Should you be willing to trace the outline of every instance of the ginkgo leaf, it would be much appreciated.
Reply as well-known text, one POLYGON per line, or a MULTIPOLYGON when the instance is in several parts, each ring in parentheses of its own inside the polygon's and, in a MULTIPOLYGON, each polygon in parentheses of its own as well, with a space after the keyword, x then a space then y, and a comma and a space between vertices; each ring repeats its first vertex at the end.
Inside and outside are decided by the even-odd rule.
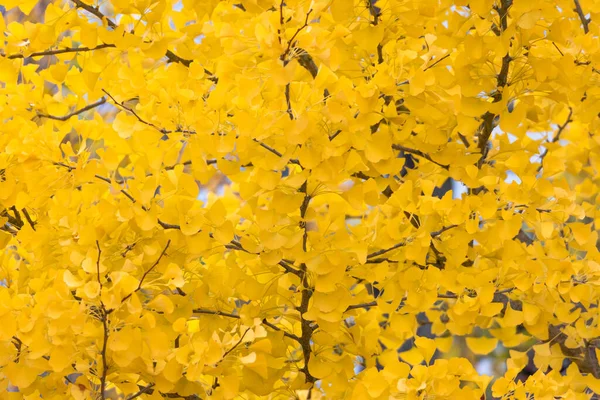
POLYGON ((472 352, 476 354, 485 355, 491 353, 497 347, 498 341, 496 338, 478 337, 467 337, 466 340, 467 345, 472 352))

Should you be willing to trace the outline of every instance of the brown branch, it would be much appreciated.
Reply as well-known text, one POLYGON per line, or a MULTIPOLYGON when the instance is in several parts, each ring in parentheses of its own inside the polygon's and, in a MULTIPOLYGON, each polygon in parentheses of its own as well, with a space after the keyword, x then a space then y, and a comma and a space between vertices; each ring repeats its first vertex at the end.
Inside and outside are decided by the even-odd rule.
POLYGON ((432 157, 428 154, 420 150, 409 148, 406 147, 401 145, 393 144, 392 147, 393 149, 407 153, 413 154, 420 157, 425 159, 441 167, 446 170, 449 170, 449 165, 442 164, 432 159, 432 157))
POLYGON ((36 230, 35 226, 36 224, 32 219, 26 208, 23 208, 22 211, 24 215, 26 220, 30 226, 33 230, 33 231, 37 231, 36 230))
POLYGON ((377 306, 377 302, 376 301, 372 301, 372 302, 353 305, 348 306, 346 310, 344 311, 347 312, 356 309, 368 308, 377 306))
MULTIPOLYGON (((497 115, 488 111, 481 117, 482 121, 478 130, 478 145, 481 155, 477 165, 480 169, 485 162, 489 151, 488 143, 495 125, 494 124, 497 115)), ((503 89, 507 86, 510 63, 512 59, 508 52, 503 57, 500 71, 496 78, 496 91, 493 95, 493 103, 497 103, 501 101, 503 97, 503 89)), ((513 0, 501 0, 501 6, 496 8, 500 18, 500 26, 499 28, 501 33, 505 32, 508 28, 508 9, 512 6, 513 0)))
POLYGON ((435 238, 439 236, 443 233, 451 229, 458 227, 458 225, 450 225, 448 226, 443 228, 437 231, 432 232, 431 235, 432 238, 435 238))
POLYGON ((338 129, 333 135, 329 137, 329 140, 332 141, 343 131, 340 129, 338 129))
POLYGON ((14 214, 14 219, 16 223, 15 225, 20 229, 24 224, 24 222, 20 214, 15 205, 14 205, 10 207, 10 210, 12 210, 14 214))
POLYGON ((587 19, 583 10, 580 4, 579 0, 574 0, 575 10, 583 26, 584 32, 585 34, 589 33, 589 24, 591 21, 591 19, 587 19))
MULTIPOLYGON (((379 250, 374 252, 367 255, 367 260, 374 258, 404 246, 408 243, 404 241, 392 246, 388 248, 379 250)), ((450 225, 439 230, 435 231, 430 234, 431 238, 435 238, 439 236, 443 233, 451 229, 457 227, 457 225, 450 225)))
POLYGON ((113 44, 101 44, 94 47, 69 47, 60 49, 40 51, 31 53, 27 55, 19 53, 20 54, 9 54, 11 55, 0 54, 0 56, 4 57, 8 59, 27 59, 35 57, 39 57, 53 55, 82 52, 98 50, 108 48, 113 48, 117 47, 113 44))
POLYGON ((48 114, 40 113, 36 114, 40 118, 44 118, 51 119, 59 121, 66 121, 72 117, 95 108, 106 103, 106 98, 102 97, 101 99, 80 109, 74 111, 70 113, 63 116, 56 116, 48 114))
MULTIPOLYGON (((558 130, 556 134, 549 143, 555 143, 559 141, 562 133, 567 126, 572 120, 573 111, 572 107, 569 107, 569 113, 566 120, 563 124, 558 127, 558 130)), ((544 152, 540 157, 540 164, 537 169, 538 174, 542 169, 543 167, 543 162, 545 158, 549 152, 549 148, 546 147, 544 152)))
POLYGON ((128 107, 122 102, 117 101, 109 92, 104 89, 101 90, 111 99, 114 104, 123 109, 129 112, 136 117, 137 120, 142 123, 155 129, 161 133, 165 134, 170 132, 163 128, 161 128, 152 123, 145 120, 140 117, 136 112, 136 111, 129 107, 128 107))
POLYGON ((379 22, 380 14, 379 10, 378 12, 378 7, 375 6, 375 2, 378 0, 367 0, 367 6, 369 10, 369 12, 373 18, 373 22, 372 20, 373 25, 377 26, 379 22))
POLYGON ((560 55, 564 57, 564 54, 556 44, 553 40, 552 43, 553 45, 560 54, 560 55))
POLYGON ((290 83, 287 83, 285 87, 285 95, 287 108, 287 112, 289 116, 290 120, 294 120, 293 110, 292 110, 290 94, 290 83))
POLYGON ((162 258, 165 254, 169 246, 170 246, 171 240, 169 239, 166 245, 162 251, 158 258, 154 263, 149 269, 145 271, 137 287, 134 291, 130 293, 121 300, 121 303, 123 303, 128 299, 135 293, 140 290, 141 290, 143 283, 147 275, 158 265, 162 258))
MULTIPOLYGON (((76 8, 80 8, 88 12, 103 21, 106 20, 107 25, 112 29, 116 29, 118 25, 101 12, 98 7, 94 7, 90 5, 84 3, 80 0, 71 0, 71 2, 75 4, 76 8)), ((173 62, 180 63, 188 68, 192 62, 192 60, 183 59, 168 49, 165 54, 169 62, 173 62)), ((210 76, 209 80, 217 81, 218 79, 213 73, 204 68, 205 73, 210 76)), ((132 31, 128 33, 133 34, 132 31)))
MULTIPOLYGON (((378 305, 377 301, 371 301, 373 302, 363 303, 348 306, 345 312, 357 309, 367 309, 378 305)), ((438 299, 458 299, 460 296, 457 294, 448 292, 444 294, 437 294, 438 299)), ((500 295, 509 293, 515 290, 515 288, 508 288, 500 290, 495 292, 495 295, 500 295)), ((407 297, 403 297, 402 301, 406 301, 407 297)), ((495 302, 497 301, 492 301, 495 302)))
POLYGON ((136 398, 140 396, 149 392, 155 385, 155 383, 151 383, 146 386, 141 388, 140 389, 139 391, 127 397, 127 400, 131 400, 136 398))
MULTIPOLYGON (((157 221, 160 226, 165 229, 175 229, 179 230, 182 228, 178 225, 166 223, 158 219, 157 221)), ((61 162, 53 162, 53 165, 59 166, 65 168, 70 172, 77 168, 68 165, 61 162)), ((107 183, 112 185, 112 180, 106 177, 95 174, 94 177, 107 183)), ((136 199, 123 189, 120 189, 120 192, 124 194, 132 203, 136 203, 136 199)), ((142 206, 143 211, 148 211, 148 208, 142 206)))
POLYGON ((102 289, 102 284, 100 274, 100 268, 101 252, 101 248, 98 240, 96 240, 96 242, 98 253, 96 264, 97 270, 97 280, 99 284, 101 289, 102 289))
POLYGON ((307 27, 308 27, 308 23, 309 17, 313 10, 311 9, 310 8, 306 15, 304 24, 296 30, 296 31, 293 35, 288 41, 287 46, 284 52, 280 57, 280 58, 284 63, 284 67, 289 61, 286 60, 286 58, 289 54, 291 52, 292 48, 295 44, 294 40, 301 31, 307 27))
MULTIPOLYGON (((107 346, 109 334, 108 321, 108 314, 105 306, 102 300, 100 300, 100 319, 103 325, 103 341, 101 353, 102 363, 102 372, 100 378, 100 399, 105 400, 106 380, 108 374, 107 351, 107 346)), ((97 279, 101 292, 103 287, 100 275, 100 264, 102 251, 98 240, 96 240, 98 254, 96 262, 97 272, 97 279)))
POLYGON ((242 318, 238 315, 233 314, 229 313, 225 313, 217 310, 211 310, 199 308, 198 309, 194 309, 191 311, 195 314, 203 314, 221 316, 235 319, 239 319, 242 318))
POLYGON ((367 260, 368 260, 372 258, 377 257, 386 253, 394 250, 404 246, 408 243, 405 242, 400 242, 388 248, 379 250, 375 252, 371 253, 367 255, 367 260))
POLYGON ((241 344, 243 340, 246 335, 251 329, 252 328, 247 328, 246 330, 237 342, 229 349, 224 353, 221 359, 215 365, 215 366, 219 364, 221 362, 233 351, 241 344))
POLYGON ((19 363, 21 355, 23 343, 18 337, 14 336, 11 338, 15 341, 12 344, 14 345, 16 350, 17 350, 17 354, 14 361, 15 363, 19 363))
POLYGON ((262 320, 262 323, 272 329, 279 332, 279 331, 283 332, 284 336, 294 340, 298 342, 300 342, 301 339, 296 335, 288 332, 267 321, 266 318, 262 320))
POLYGON ((106 20, 107 25, 112 28, 115 29, 118 25, 115 23, 107 17, 101 12, 100 11, 98 7, 94 7, 83 2, 84 1, 78 0, 70 0, 77 6, 75 7, 83 9, 86 11, 100 19, 102 21, 106 20))
MULTIPOLYGON (((313 385, 318 380, 310 374, 308 365, 312 353, 311 346, 312 335, 315 329, 312 325, 310 321, 305 319, 304 315, 308 310, 309 304, 313 291, 309 284, 308 279, 307 267, 305 263, 301 263, 300 267, 302 286, 301 304, 297 309, 300 314, 301 330, 300 344, 303 352, 304 366, 302 370, 305 375, 305 382, 313 385)), ((305 254, 308 250, 308 239, 307 224, 305 218, 312 197, 308 193, 308 181, 305 181, 299 189, 299 193, 304 194, 304 199, 300 209, 300 228, 303 229, 302 249, 305 254)), ((313 389, 310 387, 309 392, 313 389)))
MULTIPOLYGON (((199 308, 191 311, 196 314, 202 314, 220 316, 226 317, 234 319, 240 319, 241 317, 235 314, 222 312, 217 310, 213 310, 199 308)), ((287 332, 273 324, 269 322, 265 319, 261 320, 263 324, 272 329, 276 331, 283 331, 284 336, 294 340, 300 343, 300 338, 294 334, 287 332)))
POLYGON ((293 268, 282 260, 277 263, 284 268, 286 272, 293 274, 299 277, 302 277, 302 272, 293 268))
MULTIPOLYGON (((252 139, 262 147, 278 157, 283 158, 283 154, 278 151, 270 146, 256 139, 252 139)), ((294 159, 290 159, 289 162, 293 164, 295 164, 301 167, 302 169, 302 166, 299 161, 300 160, 294 159)))
POLYGON ((423 71, 426 71, 435 66, 439 63, 441 62, 450 56, 450 54, 448 53, 440 58, 432 64, 426 67, 423 71))
POLYGON ((318 74, 318 68, 311 55, 305 50, 301 48, 297 48, 299 54, 297 59, 299 64, 310 73, 314 80, 318 74))
POLYGON ((166 223, 158 219, 158 224, 164 229, 168 229, 181 230, 181 226, 179 225, 166 223))

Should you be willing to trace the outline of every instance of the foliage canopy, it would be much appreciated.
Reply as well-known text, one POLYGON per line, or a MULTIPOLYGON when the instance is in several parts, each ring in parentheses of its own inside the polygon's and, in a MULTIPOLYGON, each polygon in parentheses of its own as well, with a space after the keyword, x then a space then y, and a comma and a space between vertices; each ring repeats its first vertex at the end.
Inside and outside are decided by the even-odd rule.
POLYGON ((600 2, 592 0, 187 0, 27 1, 3 0, 6 9, 20 8, 0 21, 4 36, 0 66, 0 219, 0 398, 62 399, 265 398, 481 399, 483 395, 521 399, 587 399, 600 390, 600 345, 598 220, 600 72, 600 2), (479 358, 492 352, 505 360, 506 369, 495 380, 475 370, 479 358), (37 7, 44 7, 41 19, 26 18, 37 7), (450 178, 459 191, 441 190, 450 178))

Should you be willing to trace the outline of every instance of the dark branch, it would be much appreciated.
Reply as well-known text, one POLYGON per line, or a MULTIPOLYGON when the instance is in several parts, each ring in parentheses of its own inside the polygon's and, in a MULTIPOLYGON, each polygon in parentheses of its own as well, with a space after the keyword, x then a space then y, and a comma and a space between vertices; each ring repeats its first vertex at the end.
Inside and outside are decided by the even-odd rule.
POLYGON ((151 383, 146 386, 141 388, 140 389, 139 391, 127 397, 127 400, 131 400, 136 398, 151 391, 153 387, 155 384, 153 383, 151 383))
POLYGON ((241 344, 243 340, 246 335, 251 329, 252 328, 247 328, 246 330, 237 342, 229 349, 224 353, 220 361, 219 361, 215 364, 217 365, 222 361, 233 351, 241 344))
POLYGON ((432 159, 430 155, 420 150, 409 148, 406 147, 401 145, 393 144, 392 147, 393 149, 416 155, 429 161, 441 167, 446 170, 449 170, 449 166, 444 164, 442 164, 432 159))
POLYGON ((26 208, 23 208, 22 211, 24 215, 26 220, 30 226, 35 232, 36 230, 35 226, 36 224, 32 219, 29 213, 26 208))
POLYGON ((575 11, 579 17, 580 20, 583 26, 584 32, 585 34, 589 33, 589 25, 591 21, 591 19, 587 19, 583 10, 580 4, 580 0, 574 0, 575 7, 575 11))
POLYGON ((50 119, 61 121, 66 121, 72 117, 80 114, 100 106, 106 103, 106 98, 102 97, 101 99, 80 109, 74 111, 70 113, 63 116, 56 116, 48 114, 38 113, 37 116, 41 118, 45 118, 50 119))
MULTIPOLYGON (((404 246, 407 244, 407 241, 403 241, 392 246, 388 248, 379 250, 374 252, 367 255, 367 260, 374 258, 404 246)), ((443 233, 458 226, 456 225, 450 225, 439 230, 435 231, 430 234, 431 238, 435 238, 439 236, 443 233)))
MULTIPOLYGON (((478 145, 481 155, 477 164, 479 168, 485 163, 489 150, 488 143, 495 125, 494 125, 497 115, 487 111, 482 117, 482 121, 479 127, 477 136, 478 140, 478 145)), ((503 97, 503 89, 507 86, 510 63, 512 59, 508 52, 503 57, 500 71, 496 78, 496 90, 493 96, 493 103, 497 103, 501 101, 503 97)), ((499 29, 501 34, 508 29, 508 11, 512 4, 513 0, 501 0, 501 6, 496 8, 500 18, 500 25, 499 29)))
POLYGON ((450 56, 450 54, 446 54, 440 58, 432 64, 426 67, 423 71, 427 71, 428 69, 432 68, 450 56))
POLYGON ((167 244, 166 245, 157 259, 154 263, 149 269, 145 271, 136 289, 121 300, 121 303, 123 303, 133 295, 133 294, 141 289, 144 281, 147 275, 158 265, 162 258, 165 254, 169 246, 170 246, 171 240, 168 240, 167 244))
POLYGON ((13 54, 7 55, 1 54, 1 56, 10 59, 26 59, 45 56, 62 54, 69 53, 73 53, 90 51, 99 50, 107 48, 113 48, 117 47, 113 44, 101 44, 94 47, 69 47, 60 49, 40 51, 41 52, 34 52, 28 55, 22 54, 13 54))
MULTIPOLYGON (((562 133, 567 126, 572 120, 573 111, 572 107, 569 107, 569 113, 565 122, 561 125, 560 125, 556 134, 549 143, 555 143, 559 141, 562 133)), ((549 149, 546 147, 540 158, 540 164, 537 169, 538 174, 542 169, 543 167, 543 162, 545 158, 549 152, 549 149)))

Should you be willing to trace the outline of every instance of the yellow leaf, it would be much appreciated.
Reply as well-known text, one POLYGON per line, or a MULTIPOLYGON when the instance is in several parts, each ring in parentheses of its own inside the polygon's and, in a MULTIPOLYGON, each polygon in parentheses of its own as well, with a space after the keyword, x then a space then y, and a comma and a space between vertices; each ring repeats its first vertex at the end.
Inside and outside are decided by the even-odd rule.
POLYGON ((83 290, 85 294, 88 298, 92 299, 96 297, 100 294, 100 283, 95 280, 93 280, 88 282, 84 285, 83 290))
POLYGON ((166 314, 171 314, 175 307, 172 301, 166 296, 162 294, 158 294, 151 302, 149 302, 147 306, 162 312, 166 314))
POLYGON ((467 345, 471 351, 475 354, 482 355, 486 355, 494 351, 497 346, 498 342, 497 338, 477 337, 467 337, 466 340, 467 345))
POLYGON ((415 340, 415 344, 421 353, 426 364, 428 364, 435 353, 437 348, 436 346, 436 342, 432 339, 427 338, 423 337, 417 337, 415 340))

